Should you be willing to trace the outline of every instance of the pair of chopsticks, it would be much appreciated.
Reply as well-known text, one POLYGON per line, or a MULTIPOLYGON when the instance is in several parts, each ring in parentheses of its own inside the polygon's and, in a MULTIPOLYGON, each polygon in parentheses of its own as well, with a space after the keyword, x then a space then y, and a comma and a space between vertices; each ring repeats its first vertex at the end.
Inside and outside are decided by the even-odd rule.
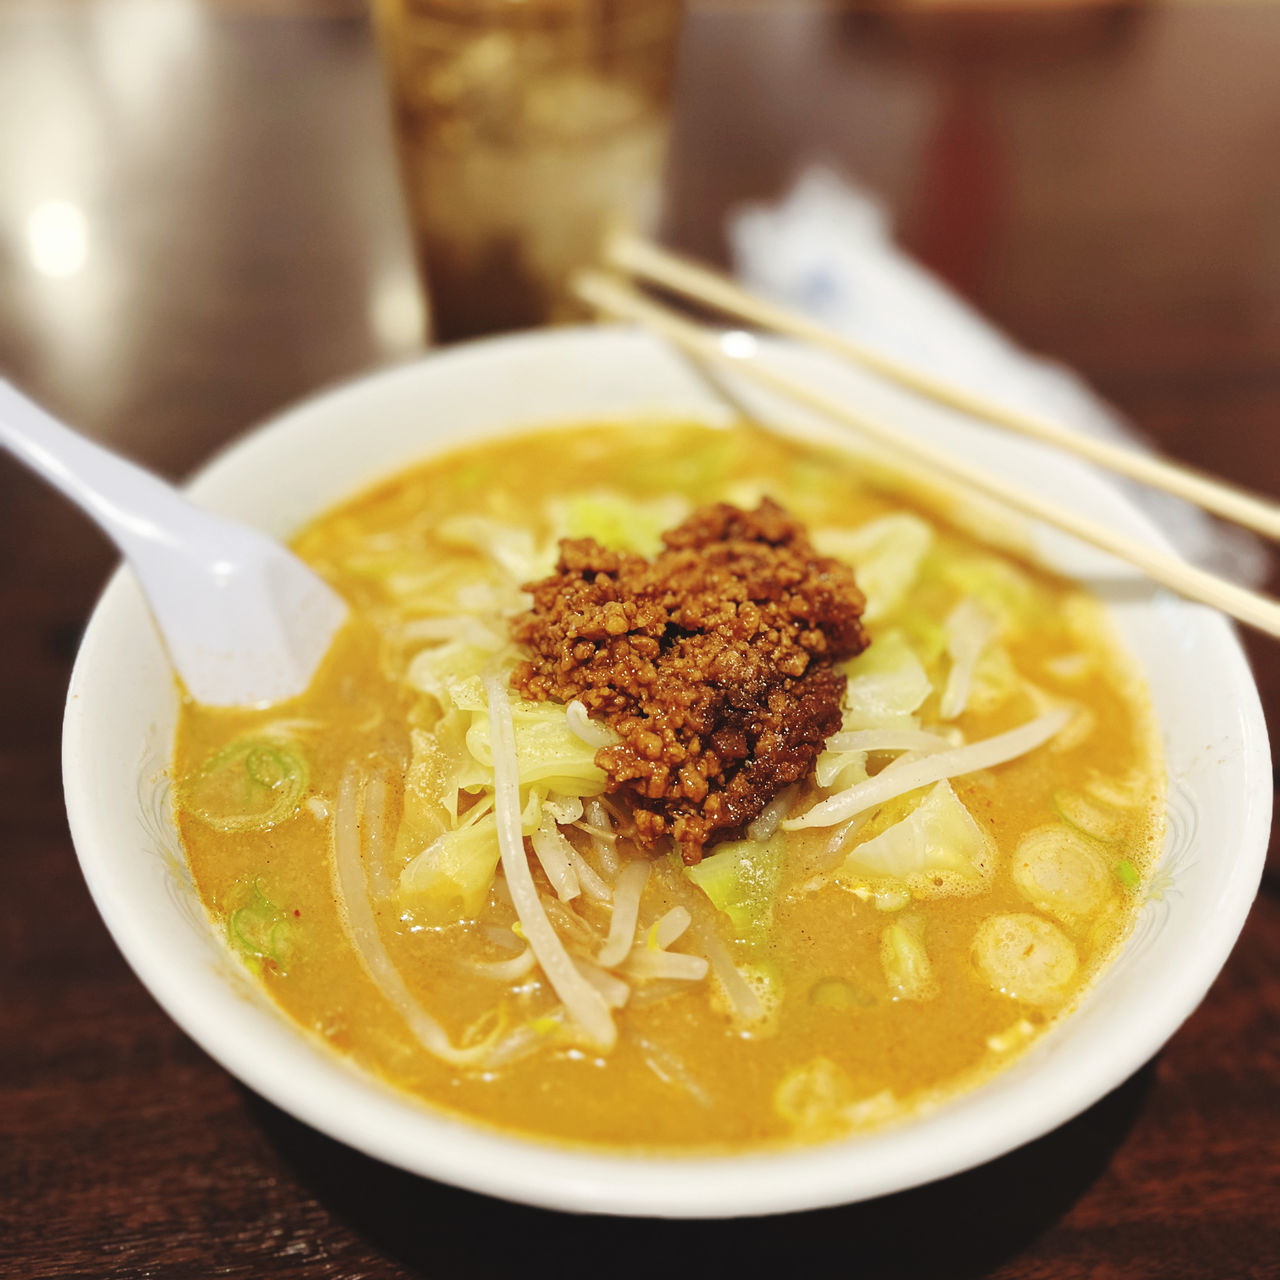
POLYGON ((654 285, 717 312, 825 348, 913 392, 979 420, 1054 445, 1122 475, 1183 498, 1218 516, 1280 540, 1280 506, 1176 464, 1082 435, 1066 427, 995 404, 827 330, 805 316, 755 296, 717 272, 628 234, 609 239, 602 257, 613 272, 583 271, 573 283, 578 296, 601 314, 641 324, 696 359, 747 378, 871 439, 906 461, 1064 531, 1133 565, 1154 581, 1191 600, 1206 604, 1264 633, 1280 638, 1280 602, 1232 583, 1005 480, 929 444, 905 438, 894 428, 768 365, 754 353, 754 344, 725 345, 716 330, 693 322, 645 294, 633 281, 654 285))

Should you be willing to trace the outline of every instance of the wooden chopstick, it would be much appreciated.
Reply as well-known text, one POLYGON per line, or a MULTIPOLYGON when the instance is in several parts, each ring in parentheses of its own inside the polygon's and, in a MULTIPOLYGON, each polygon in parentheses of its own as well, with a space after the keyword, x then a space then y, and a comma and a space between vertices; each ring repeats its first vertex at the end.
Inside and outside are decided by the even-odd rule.
POLYGON ((1054 422, 990 401, 834 332, 791 309, 767 301, 743 289, 725 275, 624 232, 611 238, 604 247, 604 261, 623 273, 654 284, 727 315, 822 346, 918 394, 971 417, 1052 444, 1128 478, 1169 493, 1274 540, 1280 539, 1280 505, 1205 475, 1189 467, 1088 436, 1054 422))
POLYGON ((771 367, 755 356, 727 352, 714 331, 691 322, 647 297, 626 280, 596 271, 585 271, 576 276, 573 289, 584 302, 606 315, 642 324, 697 359, 722 369, 729 369, 867 437, 906 460, 952 482, 957 482, 1032 518, 1046 522, 1138 568, 1148 577, 1190 600, 1207 604, 1266 634, 1280 638, 1280 601, 1235 585, 1126 534, 1122 534, 924 442, 907 439, 896 430, 771 367))

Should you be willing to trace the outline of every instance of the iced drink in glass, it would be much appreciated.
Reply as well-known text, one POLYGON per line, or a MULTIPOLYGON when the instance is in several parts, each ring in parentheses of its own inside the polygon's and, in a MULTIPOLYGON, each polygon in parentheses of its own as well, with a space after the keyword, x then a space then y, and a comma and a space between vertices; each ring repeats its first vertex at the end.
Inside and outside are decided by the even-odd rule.
POLYGON ((416 249, 429 292, 434 338, 444 341, 580 317, 566 284, 574 269, 595 259, 603 236, 614 227, 651 231, 657 220, 682 0, 375 0, 379 36, 391 91, 395 132, 416 249))

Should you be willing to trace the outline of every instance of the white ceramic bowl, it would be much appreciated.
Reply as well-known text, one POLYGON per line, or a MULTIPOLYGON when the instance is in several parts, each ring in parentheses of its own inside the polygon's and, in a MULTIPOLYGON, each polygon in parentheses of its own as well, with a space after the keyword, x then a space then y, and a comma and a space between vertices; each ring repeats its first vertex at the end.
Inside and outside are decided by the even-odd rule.
MULTIPOLYGON (((226 1069, 284 1110, 345 1143, 410 1171, 517 1201, 576 1211, 697 1217, 755 1214, 850 1202, 921 1184, 984 1162, 1056 1127, 1107 1093, 1153 1055, 1201 1000, 1238 935, 1260 879, 1269 829, 1272 791, 1268 742, 1256 691, 1234 633, 1221 617, 1150 588, 1107 558, 1044 532, 1035 536, 1044 558, 1114 597, 1114 622, 1146 671, 1162 731, 1170 778, 1170 823, 1161 872, 1166 890, 1147 905, 1121 956, 1074 1014, 992 1081, 918 1118, 872 1135, 812 1149, 709 1159, 593 1154, 485 1131, 402 1096, 336 1057, 282 1016, 229 954, 194 893, 167 805, 166 778, 177 702, 168 665, 132 578, 122 570, 111 582, 91 620, 73 674, 65 722, 64 773, 72 836, 96 905, 129 963, 168 1013, 226 1069)), ((478 343, 378 374, 315 397, 245 438, 205 467, 190 489, 206 505, 285 536, 318 511, 389 472, 445 446, 542 424, 659 413, 726 421, 726 406, 681 360, 644 335, 614 329, 557 331, 478 343)), ((928 438, 1156 545, 1162 538, 1113 487, 1072 462, 957 421, 812 354, 786 350, 778 354, 811 381, 928 438)), ((744 387, 741 396, 766 421, 828 439, 837 433, 744 387)))

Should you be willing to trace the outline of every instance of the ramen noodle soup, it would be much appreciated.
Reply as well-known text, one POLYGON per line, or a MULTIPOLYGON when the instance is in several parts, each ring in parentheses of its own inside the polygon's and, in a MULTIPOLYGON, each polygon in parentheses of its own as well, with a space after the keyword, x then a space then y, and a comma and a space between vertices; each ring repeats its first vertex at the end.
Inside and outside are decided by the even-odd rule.
POLYGON ((825 1140, 914 1114, 1006 1065, 1075 1005, 1125 937, 1140 904, 1163 830, 1164 773, 1144 688, 1084 591, 966 529, 961 514, 856 462, 744 426, 636 423, 576 427, 487 443, 422 464, 321 516, 297 537, 296 549, 350 601, 354 616, 307 694, 272 709, 183 708, 175 747, 175 811, 195 879, 217 927, 285 1012, 331 1049, 431 1105, 486 1125, 561 1142, 640 1150, 723 1150, 825 1140))

